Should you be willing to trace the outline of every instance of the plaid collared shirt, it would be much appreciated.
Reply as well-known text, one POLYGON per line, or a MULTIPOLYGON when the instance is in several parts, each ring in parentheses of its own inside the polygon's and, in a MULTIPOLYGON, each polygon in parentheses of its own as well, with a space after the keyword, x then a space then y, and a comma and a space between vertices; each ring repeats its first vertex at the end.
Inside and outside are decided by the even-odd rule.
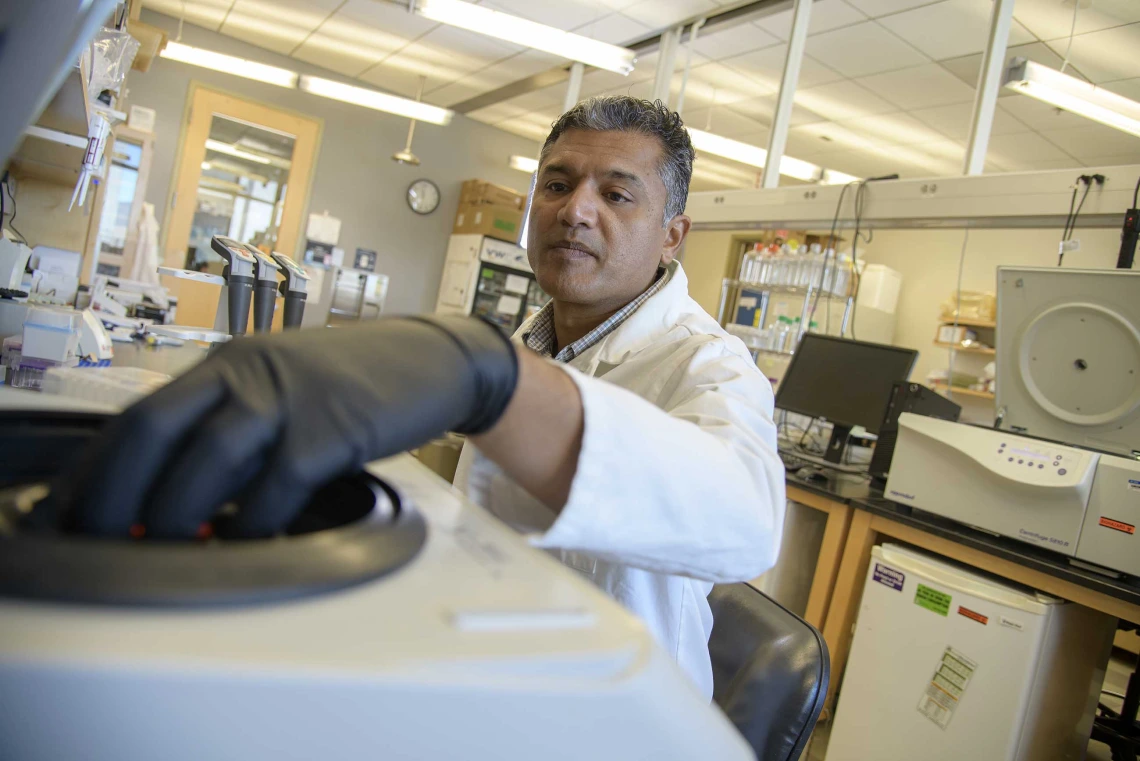
POLYGON ((553 301, 547 303, 536 315, 530 329, 522 336, 524 344, 530 349, 543 356, 550 357, 559 362, 568 362, 596 344, 612 332, 634 313, 644 303, 663 288, 669 279, 668 270, 661 268, 655 281, 648 289, 578 340, 554 353, 556 337, 553 310, 553 301))

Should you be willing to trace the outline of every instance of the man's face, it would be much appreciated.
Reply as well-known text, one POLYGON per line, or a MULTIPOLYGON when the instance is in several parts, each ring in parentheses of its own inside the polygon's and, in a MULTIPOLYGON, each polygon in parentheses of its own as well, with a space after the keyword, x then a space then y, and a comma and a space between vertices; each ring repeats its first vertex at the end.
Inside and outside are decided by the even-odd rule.
POLYGON ((667 193, 658 171, 662 157, 661 141, 652 136, 629 132, 568 130, 554 143, 539 170, 529 221, 528 257, 540 286, 557 302, 617 310, 649 287, 659 266, 672 260, 689 229, 690 219, 681 214, 662 226, 667 193))

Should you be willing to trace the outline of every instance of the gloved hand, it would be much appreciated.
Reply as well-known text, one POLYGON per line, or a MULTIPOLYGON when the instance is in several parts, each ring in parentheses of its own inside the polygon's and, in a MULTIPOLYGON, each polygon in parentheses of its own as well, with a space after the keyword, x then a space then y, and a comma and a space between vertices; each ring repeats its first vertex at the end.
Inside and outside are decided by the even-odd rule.
POLYGON ((303 331, 234 340, 187 374, 123 412, 82 456, 74 469, 53 486, 55 506, 71 530, 103 536, 127 536, 133 524, 143 524, 148 537, 189 538, 227 502, 236 499, 240 507, 232 525, 240 536, 267 536, 286 528, 320 486, 339 476, 359 471, 365 463, 415 447, 449 430, 471 433, 484 432, 498 420, 515 390, 519 360, 510 342, 489 324, 466 318, 408 318, 383 320, 359 327, 303 331))

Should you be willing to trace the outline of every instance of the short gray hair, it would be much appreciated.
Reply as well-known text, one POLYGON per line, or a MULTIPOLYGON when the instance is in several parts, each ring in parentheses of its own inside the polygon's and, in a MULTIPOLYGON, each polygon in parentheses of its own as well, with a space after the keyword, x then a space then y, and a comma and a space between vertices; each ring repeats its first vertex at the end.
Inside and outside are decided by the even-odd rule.
POLYGON ((658 170, 667 192, 663 225, 685 210, 695 153, 688 133, 679 114, 671 110, 659 100, 653 102, 628 96, 609 96, 591 98, 577 104, 554 122, 540 154, 540 163, 545 161, 554 143, 566 130, 609 131, 634 132, 657 137, 662 147, 662 160, 658 170))

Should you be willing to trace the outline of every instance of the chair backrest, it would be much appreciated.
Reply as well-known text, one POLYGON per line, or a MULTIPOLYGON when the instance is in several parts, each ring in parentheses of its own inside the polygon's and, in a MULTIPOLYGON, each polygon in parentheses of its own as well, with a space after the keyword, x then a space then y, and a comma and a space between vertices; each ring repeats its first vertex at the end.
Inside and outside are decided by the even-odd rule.
POLYGON ((714 679, 714 701, 724 712, 753 748, 759 761, 795 761, 804 750, 824 704, 830 673, 829 655, 823 638, 815 628, 747 583, 716 585, 708 597, 715 622, 709 643, 714 679))

